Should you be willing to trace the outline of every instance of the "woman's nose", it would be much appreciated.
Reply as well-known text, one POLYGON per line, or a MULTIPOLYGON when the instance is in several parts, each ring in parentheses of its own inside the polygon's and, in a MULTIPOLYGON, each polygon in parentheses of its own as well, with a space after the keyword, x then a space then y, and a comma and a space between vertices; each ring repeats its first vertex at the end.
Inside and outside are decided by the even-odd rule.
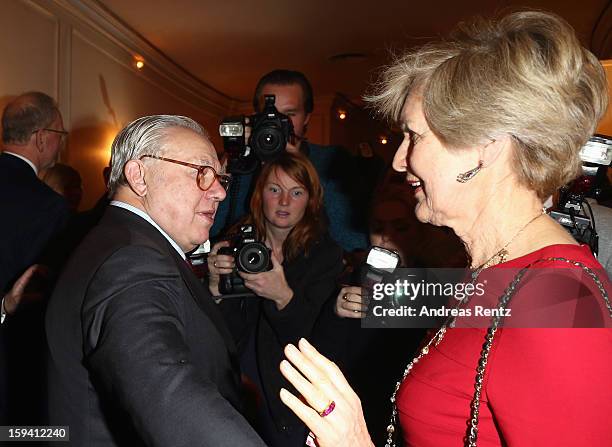
POLYGON ((393 169, 398 172, 406 172, 407 168, 407 163, 408 151, 410 144, 410 138, 405 135, 402 142, 395 153, 394 158, 392 164, 393 169))
POLYGON ((288 192, 285 192, 281 193, 279 202, 281 206, 286 206, 288 205, 290 200, 288 192))

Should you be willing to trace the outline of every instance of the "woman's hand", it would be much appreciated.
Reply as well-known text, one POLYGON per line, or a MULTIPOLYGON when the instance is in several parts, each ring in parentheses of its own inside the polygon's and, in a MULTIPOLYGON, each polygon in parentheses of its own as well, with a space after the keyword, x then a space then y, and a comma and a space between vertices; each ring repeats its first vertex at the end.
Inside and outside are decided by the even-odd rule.
POLYGON ((217 254, 220 248, 229 246, 229 241, 221 241, 213 245, 207 259, 209 275, 209 290, 213 296, 220 296, 219 288, 220 274, 230 274, 233 270, 235 265, 234 258, 229 255, 221 255, 217 254))
POLYGON ((304 397, 306 404, 301 400, 285 389, 280 389, 280 398, 309 428, 316 437, 317 443, 320 447, 334 447, 347 445, 354 447, 373 447, 365 422, 360 400, 348 383, 338 367, 332 362, 320 354, 305 339, 301 339, 298 345, 299 349, 292 345, 287 345, 284 352, 290 363, 286 360, 282 361, 280 367, 282 374, 300 393, 304 397))
POLYGON ((338 316, 345 318, 365 318, 367 310, 367 305, 362 294, 362 288, 355 286, 345 286, 340 291, 336 299, 335 311, 338 316))
POLYGON ((273 267, 271 271, 251 274, 243 272, 238 272, 244 281, 244 285, 256 294, 261 297, 274 301, 278 310, 282 310, 293 298, 293 291, 289 286, 286 280, 283 267, 272 251, 271 258, 273 267))

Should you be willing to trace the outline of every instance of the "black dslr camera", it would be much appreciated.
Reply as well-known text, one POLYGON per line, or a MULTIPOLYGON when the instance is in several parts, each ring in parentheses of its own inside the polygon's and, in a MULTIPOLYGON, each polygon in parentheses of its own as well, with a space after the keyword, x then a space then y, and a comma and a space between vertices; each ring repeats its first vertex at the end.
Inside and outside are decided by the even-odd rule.
POLYGON ((235 174, 246 174, 254 171, 258 163, 273 160, 285 150, 287 142, 294 143, 294 134, 292 122, 288 116, 278 112, 275 106, 275 95, 265 95, 265 104, 262 112, 250 116, 226 117, 221 123, 219 129, 220 134, 223 138, 225 151, 228 155, 228 172, 235 174), (251 133, 247 141, 245 137, 245 130, 247 126, 251 127, 251 133))
MULTIPOLYGON (((229 255, 234 257, 237 270, 248 273, 261 273, 272 269, 271 256, 271 250, 262 242, 256 240, 254 230, 252 225, 245 225, 240 227, 239 233, 230 240, 230 247, 220 247, 218 254, 225 255, 229 255)), ((220 279, 219 290, 222 295, 237 294, 253 294, 250 290, 246 288, 242 279, 235 270, 230 274, 220 275, 220 279)))
POLYGON ((558 206, 550 212, 550 216, 567 229, 568 231, 578 242, 588 244, 596 256, 598 252, 598 236, 596 230, 596 224, 590 204, 584 199, 588 197, 593 198, 599 202, 609 199, 612 194, 612 190, 607 180, 607 170, 612 160, 612 137, 601 135, 592 136, 580 152, 580 156, 583 163, 583 175, 564 187, 560 190, 558 206))

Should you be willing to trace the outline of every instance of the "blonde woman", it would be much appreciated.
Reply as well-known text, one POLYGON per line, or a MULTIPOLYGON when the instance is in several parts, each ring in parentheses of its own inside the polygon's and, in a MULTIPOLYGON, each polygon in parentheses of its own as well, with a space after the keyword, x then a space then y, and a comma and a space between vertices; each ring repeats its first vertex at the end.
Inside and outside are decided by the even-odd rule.
MULTIPOLYGON (((394 169, 406 173, 406 181, 415 188, 417 217, 420 221, 451 227, 463 242, 470 257, 473 279, 513 269, 524 271, 498 305, 545 304, 562 310, 553 328, 500 328, 500 320, 492 319, 490 328, 454 328, 451 320, 425 340, 422 351, 407 366, 394 391, 387 445, 394 445, 400 426, 406 446, 539 446, 548 445, 581 446, 610 445, 612 429, 608 419, 612 411, 612 330, 612 308, 608 297, 610 286, 606 275, 587 247, 579 245, 564 229, 542 211, 543 200, 580 173, 579 151, 594 131, 607 106, 607 87, 604 72, 596 57, 581 46, 572 28, 562 18, 543 12, 517 12, 494 22, 482 20, 459 26, 448 39, 413 50, 388 68, 371 99, 381 113, 401 123, 405 138, 394 158, 394 169), (595 322, 590 329, 572 329, 582 324, 585 313, 595 322)), ((306 404, 284 389, 280 398, 312 429, 319 446, 372 446, 358 399, 336 367, 302 340, 298 348, 289 344, 281 370, 305 398, 306 404)))

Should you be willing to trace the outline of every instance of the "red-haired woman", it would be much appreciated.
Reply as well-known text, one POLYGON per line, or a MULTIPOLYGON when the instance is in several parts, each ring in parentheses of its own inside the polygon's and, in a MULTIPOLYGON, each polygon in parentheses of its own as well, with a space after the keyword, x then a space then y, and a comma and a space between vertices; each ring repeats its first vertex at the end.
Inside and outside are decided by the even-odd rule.
MULTIPOLYGON (((220 306, 238 340, 243 373, 254 383, 262 398, 258 403, 257 416, 257 429, 269 446, 303 446, 307 435, 306 427, 279 401, 278 390, 287 384, 276 367, 283 357, 283 347, 288 343, 295 343, 301 337, 313 336, 312 329, 324 303, 334 298, 337 291, 336 280, 343 267, 341 249, 328 235, 322 214, 323 206, 323 192, 317 173, 308 159, 301 155, 286 153, 276 160, 265 164, 257 180, 250 204, 251 213, 240 225, 253 224, 258 239, 271 248, 272 270, 253 274, 239 272, 245 286, 260 298, 229 299, 221 301, 220 306)), ((220 274, 230 274, 235 268, 233 256, 218 254, 219 248, 229 246, 229 242, 221 242, 214 245, 208 259, 210 292, 215 296, 219 295, 220 274)))

